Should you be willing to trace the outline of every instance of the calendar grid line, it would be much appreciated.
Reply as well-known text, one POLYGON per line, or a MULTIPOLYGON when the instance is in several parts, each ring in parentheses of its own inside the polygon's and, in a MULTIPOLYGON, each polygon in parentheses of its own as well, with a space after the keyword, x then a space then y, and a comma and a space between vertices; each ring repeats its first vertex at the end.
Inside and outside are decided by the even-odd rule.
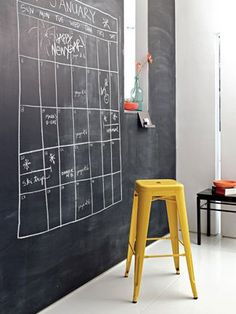
MULTIPOLYGON (((58 158, 58 179, 60 185, 61 183, 61 164, 60 145, 60 134, 59 125, 57 122, 57 142, 58 144, 56 148, 57 148, 58 158)), ((54 59, 55 63, 54 64, 55 84, 55 94, 56 106, 57 118, 58 116, 59 111, 58 106, 58 93, 57 74, 57 69, 56 56, 55 54, 54 59)), ((62 198, 61 189, 59 192, 59 205, 60 221, 60 225, 62 225, 62 198)), ((54 43, 55 45, 56 32, 55 27, 54 30, 54 43)))
MULTIPOLYGON (((77 175, 76 162, 75 144, 76 143, 75 136, 75 126, 74 109, 73 92, 73 82, 72 61, 72 55, 70 59, 71 65, 71 95, 72 113, 72 120, 73 138, 73 149, 74 167, 74 174, 75 180, 77 175)), ((77 190, 76 183, 74 184, 75 202, 75 210, 74 208, 75 214, 75 220, 77 217, 77 190)))
MULTIPOLYGON (((118 80, 117 84, 118 92, 118 99, 119 117, 119 122, 121 119, 121 112, 120 108, 121 104, 120 100, 121 100, 120 92, 120 88, 119 71, 119 48, 117 44, 116 49, 116 63, 118 71, 118 80)), ((120 174, 120 186, 121 200, 123 200, 123 196, 122 183, 123 180, 122 175, 122 158, 121 153, 120 154, 120 174)), ((122 24, 119 16, 119 25, 118 23, 119 31, 118 35, 119 37, 118 39, 121 43, 121 39, 120 37, 122 33, 121 30, 121 26, 122 24)), ((120 137, 119 146, 120 152, 121 152, 121 131, 119 127, 119 139, 120 137)))
POLYGON ((18 62, 18 66, 19 86, 18 105, 18 193, 19 197, 18 198, 18 215, 17 234, 17 238, 21 237, 20 236, 21 218, 21 196, 20 198, 21 192, 21 187, 20 182, 21 176, 20 178, 21 172, 20 174, 21 162, 20 158, 21 144, 21 122, 20 109, 22 84, 21 83, 21 75, 20 56, 20 38, 19 19, 18 0, 17 1, 16 5, 17 25, 17 36, 18 34, 17 43, 18 62))
POLYGON ((38 58, 38 75, 39 89, 39 93, 40 111, 40 115, 41 133, 42 153, 43 157, 42 157, 44 177, 45 197, 45 202, 47 221, 47 229, 49 229, 49 219, 48 200, 46 190, 47 189, 46 174, 45 156, 44 145, 44 132, 43 121, 42 102, 42 97, 41 82, 41 78, 40 59, 39 38, 40 34, 39 33, 39 23, 37 23, 37 40, 38 58))
MULTIPOLYGON (((82 66, 82 65, 73 64, 73 67, 76 68, 86 69, 91 70, 103 72, 108 72, 108 69, 102 69, 98 67, 98 68, 82 66)), ((63 65, 68 67, 72 66, 70 64, 56 61, 48 60, 50 59, 45 59, 41 58, 40 61, 47 63, 55 63, 59 65, 63 65)), ((20 54, 20 58, 21 57, 37 61, 38 59, 35 57, 29 56, 22 54, 20 54)), ((111 70, 110 72, 116 74, 118 74, 118 71, 111 70)))
MULTIPOLYGON (((108 47, 108 59, 109 77, 109 106, 111 111, 111 99, 112 101, 111 94, 111 79, 110 66, 111 68, 110 61, 111 63, 110 56, 110 47, 109 42, 107 43, 108 47)), ((110 142, 110 146, 111 158, 110 156, 111 162, 111 172, 113 172, 113 155, 112 148, 113 150, 112 143, 113 142, 110 142)), ((113 176, 111 177, 112 195, 112 203, 114 203, 114 187, 113 176)), ((112 125, 112 118, 110 114, 110 125, 112 125)), ((112 139, 112 135, 110 132, 110 140, 112 139)))
MULTIPOLYGON (((45 150, 50 150, 63 148, 76 146, 85 145, 93 144, 106 143, 113 141, 120 141, 120 138, 114 138, 112 139, 100 141, 83 142, 80 143, 60 145, 50 147, 46 147, 45 150)), ((41 149, 31 150, 33 151, 27 151, 20 153, 21 156, 24 155, 31 153, 38 152, 42 151, 42 147, 41 149)))
MULTIPOLYGON (((89 143, 88 148, 89 165, 90 177, 92 177, 91 164, 91 148, 89 143)), ((91 211, 93 214, 93 186, 91 181, 90 184, 90 191, 91 207, 91 211)), ((88 134, 88 141, 90 144, 90 123, 89 113, 88 109, 87 112, 87 116, 88 134)), ((86 102, 87 108, 90 108, 89 107, 88 92, 87 94, 86 92, 86 102)), ((87 48, 85 48, 85 56, 86 56, 85 60, 86 64, 86 68, 87 68, 87 48)), ((88 71, 86 70, 86 86, 88 86, 88 71)))
MULTIPOLYGON (((100 75, 101 72, 98 71, 97 75, 98 81, 98 87, 99 93, 98 91, 99 103, 99 108, 101 108, 101 97, 100 92, 101 88, 100 75)), ((104 175, 104 162, 103 157, 104 159, 103 150, 103 143, 101 143, 101 149, 102 167, 102 175, 104 175)), ((105 194, 105 188, 104 177, 102 177, 103 191, 103 205, 105 208, 105 201, 106 203, 105 194)), ((100 135, 101 141, 103 140, 102 127, 102 116, 100 111, 100 135)), ((96 39, 97 60, 97 66, 99 69, 99 53, 98 46, 98 42, 96 39)))
MULTIPOLYGON (((64 110, 68 109, 81 110, 98 111, 102 111, 106 112, 106 111, 110 112, 114 112, 119 113, 119 110, 114 109, 98 108, 89 107, 89 110, 86 106, 86 108, 82 107, 74 107, 66 106, 62 107, 58 106, 43 106, 45 105, 41 106, 45 109, 53 109, 64 110)), ((21 104, 19 105, 23 107, 36 108, 40 108, 40 106, 34 105, 21 104)))

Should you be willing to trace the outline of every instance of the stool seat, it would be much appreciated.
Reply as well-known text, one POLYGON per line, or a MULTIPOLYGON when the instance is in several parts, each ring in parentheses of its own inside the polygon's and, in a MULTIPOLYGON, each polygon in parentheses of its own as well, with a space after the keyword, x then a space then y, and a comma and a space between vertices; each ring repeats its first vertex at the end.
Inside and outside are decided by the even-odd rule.
POLYGON ((146 179, 144 180, 136 180, 136 186, 138 186, 144 188, 161 188, 173 186, 174 188, 177 185, 183 185, 175 180, 171 179, 154 179, 148 180, 150 179, 146 179))
POLYGON ((187 216, 184 193, 184 185, 177 181, 172 179, 154 179, 146 180, 137 180, 135 183, 135 189, 134 193, 130 227, 129 240, 125 276, 126 278, 129 273, 132 257, 135 254, 134 291, 133 296, 133 302, 136 303, 139 296, 144 258, 149 257, 173 257, 176 273, 179 274, 179 256, 185 256, 186 258, 190 281, 194 299, 198 298, 196 287, 194 273, 191 250, 188 223, 187 216), (144 253, 146 244, 147 241, 161 239, 159 238, 147 238, 148 229, 151 207, 151 203, 157 200, 165 201, 166 205, 168 221, 170 233, 170 237, 161 237, 163 238, 171 240, 172 248, 172 254, 146 256, 144 253), (178 219, 181 227, 183 241, 179 240, 178 229, 178 219), (179 242, 184 246, 184 254, 179 254, 179 242))

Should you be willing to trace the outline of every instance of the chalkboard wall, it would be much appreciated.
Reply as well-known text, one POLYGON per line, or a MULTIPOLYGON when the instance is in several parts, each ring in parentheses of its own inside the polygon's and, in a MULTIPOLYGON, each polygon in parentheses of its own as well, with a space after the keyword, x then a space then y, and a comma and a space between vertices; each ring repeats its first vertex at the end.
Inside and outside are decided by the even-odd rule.
MULTIPOLYGON (((149 0, 149 49, 154 57, 154 63, 150 68, 150 98, 149 111, 156 129, 144 130, 140 128, 136 114, 121 111, 123 96, 123 0, 89 0, 82 3, 78 1, 37 0, 0 0, 0 148, 0 313, 28 314, 37 312, 124 259, 126 255, 133 187, 136 178, 175 178, 175 59, 174 0, 149 0)), ((153 204, 150 233, 162 235, 168 232, 165 209, 162 204, 153 204)))

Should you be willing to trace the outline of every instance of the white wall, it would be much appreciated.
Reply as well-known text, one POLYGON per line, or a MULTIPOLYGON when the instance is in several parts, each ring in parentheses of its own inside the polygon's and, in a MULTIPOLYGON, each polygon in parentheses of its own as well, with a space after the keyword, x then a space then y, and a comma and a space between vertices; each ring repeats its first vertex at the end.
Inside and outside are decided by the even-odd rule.
POLYGON ((124 93, 125 99, 130 99, 131 90, 134 85, 135 70, 136 54, 136 29, 135 31, 136 23, 136 0, 130 0, 124 2, 124 74, 125 72, 124 79, 124 93))
MULTIPOLYGON (((135 70, 135 66, 136 62, 141 62, 142 64, 146 61, 146 57, 148 52, 148 0, 128 0, 124 2, 124 71, 125 75, 124 80, 124 90, 125 98, 128 99, 130 98, 131 91, 134 86, 135 70)), ((140 77, 140 85, 143 91, 143 98, 144 108, 142 109, 148 110, 149 103, 148 90, 148 67, 147 65, 142 68, 142 71, 140 77)))
MULTIPOLYGON (((146 61, 146 57, 148 52, 148 0, 136 0, 136 59, 137 61, 142 63, 146 61)), ((142 72, 140 78, 140 84, 143 90, 144 106, 145 110, 147 110, 149 105, 148 92, 148 66, 146 65, 142 70, 142 72)))
MULTIPOLYGON (((186 198, 190 229, 192 231, 196 231, 196 193, 208 187, 211 187, 215 174, 215 138, 214 134, 215 124, 215 34, 219 31, 218 27, 217 10, 218 0, 176 0, 176 81, 177 103, 177 179, 185 185, 186 198)), ((203 232, 206 232, 206 216, 202 215, 203 219, 202 228, 203 232)), ((216 223, 212 223, 212 232, 217 233, 216 223)))
MULTIPOLYGON (((235 18, 236 8, 236 4, 235 0, 221 0, 221 39, 222 81, 222 178, 227 179, 236 180, 236 22, 235 18)), ((226 236, 236 237, 236 215, 228 213, 226 214, 222 214, 222 234, 226 236)))

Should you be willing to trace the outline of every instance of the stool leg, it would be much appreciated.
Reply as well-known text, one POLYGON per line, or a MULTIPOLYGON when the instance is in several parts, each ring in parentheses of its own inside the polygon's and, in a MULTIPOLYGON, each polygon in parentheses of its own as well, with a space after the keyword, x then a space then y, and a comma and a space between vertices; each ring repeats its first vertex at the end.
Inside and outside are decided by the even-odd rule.
POLYGON ((183 187, 179 193, 178 193, 176 197, 177 203, 177 208, 179 215, 180 225, 181 227, 184 246, 186 256, 186 260, 188 269, 189 276, 192 290, 194 299, 197 299, 198 297, 195 280, 193 264, 192 258, 190 241, 188 223, 184 194, 184 190, 183 187))
MULTIPOLYGON (((176 202, 173 200, 174 201, 170 201, 166 200, 167 212, 169 225, 171 241, 172 246, 172 250, 173 254, 179 254, 179 245, 178 228, 178 224, 177 213, 176 202)), ((176 272, 178 274, 180 273, 179 262, 179 256, 175 256, 174 258, 173 256, 176 272)))
POLYGON ((151 195, 149 193, 141 192, 143 193, 139 193, 138 207, 137 222, 137 231, 135 251, 135 263, 134 282, 133 303, 137 303, 137 301, 139 296, 141 280, 143 267, 143 263, 145 250, 146 241, 148 229, 150 214, 152 199, 151 195))
POLYGON ((136 238, 136 233, 137 215, 138 200, 138 196, 137 192, 134 192, 132 209, 131 220, 130 226, 129 239, 127 257, 126 264, 125 277, 128 277, 129 272, 131 264, 133 253, 134 255, 134 246, 136 238))

